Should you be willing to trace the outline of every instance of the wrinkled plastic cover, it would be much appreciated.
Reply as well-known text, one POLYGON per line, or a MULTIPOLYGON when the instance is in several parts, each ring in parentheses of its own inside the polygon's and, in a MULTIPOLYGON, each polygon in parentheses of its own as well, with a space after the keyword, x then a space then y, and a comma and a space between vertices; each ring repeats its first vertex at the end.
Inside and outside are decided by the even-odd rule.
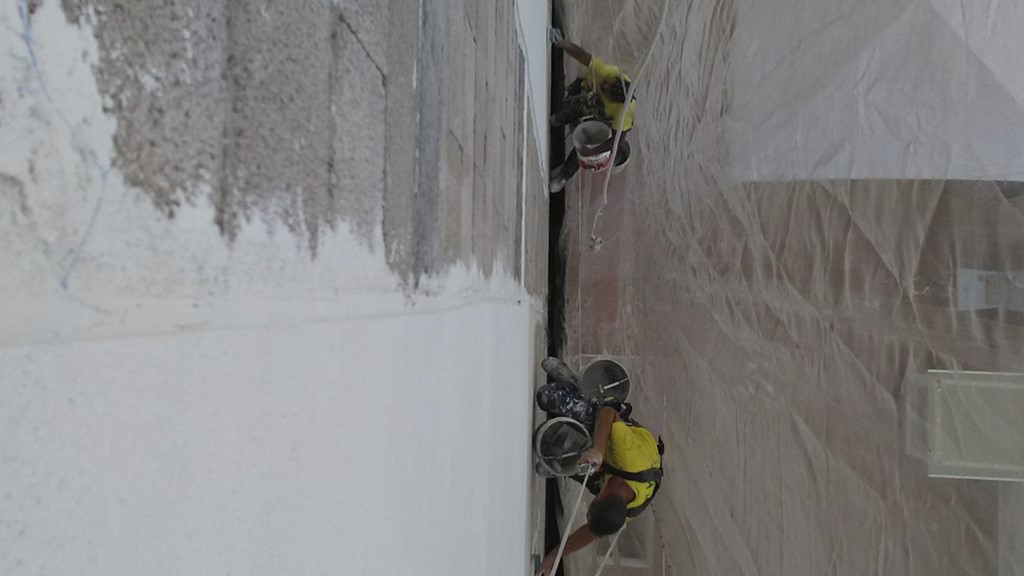
POLYGON ((897 0, 885 2, 838 0, 736 0, 729 77, 732 95, 727 116, 730 171, 743 180, 829 178, 897 178, 1024 179, 1024 74, 1019 57, 1024 50, 1024 3, 993 0, 897 0))
MULTIPOLYGON (((584 177, 568 198, 581 205, 580 253, 578 322, 603 312, 585 303, 617 301, 616 326, 597 348, 585 349, 592 334, 580 334, 580 353, 618 357, 631 372, 636 417, 666 438, 666 482, 655 506, 653 548, 663 542, 667 574, 745 575, 876 574, 975 576, 1024 574, 1024 484, 937 476, 944 459, 968 464, 951 475, 980 477, 1003 465, 1011 477, 1024 451, 1022 393, 1012 382, 979 390, 952 383, 940 394, 927 382, 930 370, 1024 373, 1024 184, 1024 152, 1024 68, 1017 63, 1024 50, 1024 4, 1009 2, 818 0, 682 0, 673 4, 649 68, 639 82, 633 165, 613 183, 600 229, 605 245, 599 253, 586 243, 604 176, 584 177), (606 280, 600 287, 586 284, 598 272, 606 280)), ((603 2, 566 2, 567 37, 634 73, 654 26, 662 1, 603 2)), ((651 573, 662 574, 657 551, 646 550, 651 573)))

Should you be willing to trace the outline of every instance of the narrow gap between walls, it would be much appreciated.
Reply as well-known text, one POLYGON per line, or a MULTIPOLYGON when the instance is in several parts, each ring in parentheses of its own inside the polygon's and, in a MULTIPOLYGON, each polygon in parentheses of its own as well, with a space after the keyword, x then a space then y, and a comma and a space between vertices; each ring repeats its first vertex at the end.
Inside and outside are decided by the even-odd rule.
MULTIPOLYGON (((563 227, 566 209, 566 192, 549 195, 548 293, 547 328, 547 355, 561 358, 566 344, 565 310, 566 298, 566 248, 563 236, 563 227)), ((565 516, 557 479, 551 478, 545 481, 545 510, 544 553, 557 548, 561 539, 557 518, 565 516)), ((561 50, 551 50, 550 111, 558 110, 562 104, 564 89, 564 58, 561 50)), ((559 166, 565 154, 563 128, 550 129, 548 168, 559 166)), ((556 1, 552 2, 551 26, 560 29, 562 24, 556 1)), ((564 566, 558 566, 558 576, 564 576, 564 566)), ((546 173, 545 186, 550 175, 546 173)))

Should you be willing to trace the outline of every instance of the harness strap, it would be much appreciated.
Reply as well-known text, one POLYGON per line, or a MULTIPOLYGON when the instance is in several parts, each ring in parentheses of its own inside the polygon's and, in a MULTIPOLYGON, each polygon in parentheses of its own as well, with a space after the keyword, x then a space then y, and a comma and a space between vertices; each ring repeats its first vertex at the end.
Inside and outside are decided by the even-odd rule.
POLYGON ((607 473, 625 480, 644 483, 647 482, 659 482, 663 475, 663 468, 652 468, 638 472, 627 472, 610 465, 606 464, 603 467, 603 472, 607 473))
POLYGON ((644 503, 637 507, 627 510, 627 518, 633 518, 637 516, 645 510, 653 501, 657 493, 660 488, 660 481, 655 484, 654 490, 651 495, 644 503))

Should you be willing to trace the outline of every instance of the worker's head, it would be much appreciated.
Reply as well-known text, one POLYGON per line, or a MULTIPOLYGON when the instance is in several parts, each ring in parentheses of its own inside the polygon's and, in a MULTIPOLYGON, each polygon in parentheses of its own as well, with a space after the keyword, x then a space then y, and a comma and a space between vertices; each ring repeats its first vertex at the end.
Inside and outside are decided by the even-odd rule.
POLYGON ((615 102, 622 103, 626 102, 626 97, 631 85, 629 81, 621 77, 613 77, 604 81, 602 85, 602 91, 607 98, 615 102))
POLYGON ((613 493, 608 493, 600 495, 591 505, 588 512, 588 526, 591 532, 599 536, 614 534, 624 525, 627 517, 627 505, 625 501, 620 495, 613 493))

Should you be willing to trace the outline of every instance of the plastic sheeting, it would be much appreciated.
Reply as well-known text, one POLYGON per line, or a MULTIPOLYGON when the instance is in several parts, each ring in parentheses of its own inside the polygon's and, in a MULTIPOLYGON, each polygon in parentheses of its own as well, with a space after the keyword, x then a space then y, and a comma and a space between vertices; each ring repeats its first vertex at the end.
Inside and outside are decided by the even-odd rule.
POLYGON ((735 0, 735 31, 730 47, 729 75, 731 94, 727 116, 730 170, 743 180, 827 178, 917 178, 1024 179, 1024 76, 1018 57, 1024 49, 1024 4, 1018 2, 946 0, 899 0, 884 2, 840 0, 735 0))
MULTIPOLYGON (((569 242, 578 256, 570 324, 581 326, 568 347, 582 356, 601 354, 619 358, 631 373, 636 417, 665 436, 667 477, 655 508, 655 532, 647 542, 664 542, 664 567, 655 543, 644 554, 651 573, 755 576, 804 574, 1013 575, 1024 573, 1019 538, 1024 520, 1018 492, 998 482, 930 477, 926 459, 908 443, 906 396, 911 382, 933 369, 1024 373, 1024 316, 1016 308, 1015 278, 1024 267, 1024 186, 1003 179, 1024 177, 1016 81, 1005 50, 1021 9, 1008 3, 897 2, 887 7, 870 2, 692 1, 674 5, 646 77, 639 80, 634 164, 614 181, 598 229, 604 248, 587 245, 603 176, 583 176, 568 193, 583 231, 569 242), (957 280, 972 271, 1003 280, 970 284, 957 280)), ((645 48, 661 1, 607 2, 565 2, 567 37, 627 68, 645 48)), ((973 404, 959 414, 993 440, 1012 440, 1024 420, 973 404)))

